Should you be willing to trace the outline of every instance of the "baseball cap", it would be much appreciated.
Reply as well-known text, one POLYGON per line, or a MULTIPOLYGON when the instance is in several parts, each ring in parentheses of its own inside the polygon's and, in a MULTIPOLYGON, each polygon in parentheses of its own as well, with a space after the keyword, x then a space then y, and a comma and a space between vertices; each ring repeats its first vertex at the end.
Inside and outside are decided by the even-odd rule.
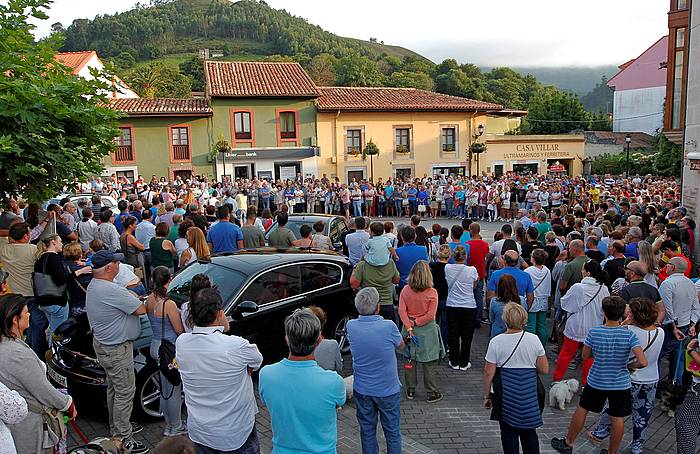
POLYGON ((124 255, 120 253, 116 253, 106 250, 100 250, 93 255, 91 262, 94 269, 98 269, 103 267, 111 263, 120 261, 124 259, 124 255))

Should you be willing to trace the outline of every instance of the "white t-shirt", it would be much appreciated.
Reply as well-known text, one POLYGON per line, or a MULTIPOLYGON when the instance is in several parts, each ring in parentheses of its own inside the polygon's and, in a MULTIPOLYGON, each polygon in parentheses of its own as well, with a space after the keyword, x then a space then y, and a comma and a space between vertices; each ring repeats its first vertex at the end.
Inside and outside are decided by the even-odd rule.
POLYGON ((447 306, 451 307, 472 308, 477 308, 474 296, 474 283, 479 280, 478 272, 476 268, 462 264, 447 264, 445 267, 445 274, 448 287, 448 294, 446 302, 447 306))
POLYGON ((520 332, 511 334, 505 333, 500 334, 491 339, 489 343, 486 355, 485 360, 499 367, 505 362, 513 352, 513 355, 504 367, 509 368, 535 368, 537 358, 545 355, 545 351, 539 338, 534 334, 526 332, 524 334, 520 332), (522 340, 516 349, 516 345, 522 336, 522 340))
MULTIPOLYGON (((653 384, 659 382, 659 375, 658 360, 664 341, 665 333, 662 328, 657 327, 656 330, 659 334, 644 353, 649 365, 630 374, 631 379, 633 383, 642 384, 653 384)), ((646 330, 629 324, 627 327, 630 331, 634 332, 639 340, 641 348, 644 350, 655 336, 655 332, 646 330)))
MULTIPOLYGON (((502 240, 495 241, 491 246, 489 252, 494 255, 495 259, 501 257, 501 251, 506 240, 504 239, 500 239, 502 240)), ((522 253, 521 246, 520 244, 516 242, 517 250, 518 248, 518 253, 520 254, 522 253)), ((515 241, 512 237, 511 239, 515 241)))

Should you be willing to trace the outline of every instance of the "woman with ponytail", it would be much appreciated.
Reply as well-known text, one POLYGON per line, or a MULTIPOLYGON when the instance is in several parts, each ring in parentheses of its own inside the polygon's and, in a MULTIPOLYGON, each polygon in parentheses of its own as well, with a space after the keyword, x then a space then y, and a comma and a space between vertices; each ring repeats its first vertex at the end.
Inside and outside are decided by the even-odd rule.
MULTIPOLYGON (((602 309, 602 300, 610 295, 605 283, 607 279, 607 273, 601 269, 600 264, 594 260, 588 260, 582 267, 582 278, 581 282, 574 284, 561 299, 561 309, 567 313, 564 331, 564 339, 553 376, 553 381, 559 381, 563 379, 570 363, 592 327, 602 325, 604 316, 602 309)), ((582 385, 586 385, 588 374, 593 362, 593 357, 583 361, 582 370, 582 385)))
MULTIPOLYGON (((153 290, 146 302, 147 313, 153 333, 150 349, 150 354, 154 360, 159 361, 159 349, 162 341, 166 340, 175 345, 176 339, 184 330, 179 310, 175 302, 168 298, 167 292, 172 276, 167 267, 159 266, 152 271, 152 282, 153 290)), ((182 394, 182 384, 173 385, 161 371, 160 376, 160 409, 164 416, 166 425, 163 435, 167 437, 181 435, 186 433, 186 428, 181 418, 182 394)))
POLYGON ((95 239, 95 234, 98 227, 97 223, 93 220, 94 214, 90 207, 85 207, 82 211, 82 220, 78 223, 77 228, 79 239, 83 252, 87 252, 89 248, 89 243, 95 239))

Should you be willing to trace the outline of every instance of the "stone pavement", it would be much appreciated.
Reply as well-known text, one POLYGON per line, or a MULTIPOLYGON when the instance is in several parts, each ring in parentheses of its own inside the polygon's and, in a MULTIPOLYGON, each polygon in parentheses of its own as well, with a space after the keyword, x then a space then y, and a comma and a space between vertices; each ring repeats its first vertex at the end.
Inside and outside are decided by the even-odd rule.
MULTIPOLYGON (((422 375, 418 380, 419 385, 415 400, 409 401, 404 398, 402 402, 402 427, 404 453, 501 453, 498 423, 489 421, 489 413, 482 408, 482 375, 485 353, 488 341, 488 326, 476 331, 472 348, 472 368, 467 371, 455 371, 448 368, 445 360, 437 372, 437 380, 445 399, 435 404, 428 404, 421 385, 422 375)), ((644 453, 676 453, 674 420, 663 414, 657 408, 654 412, 644 453)), ((338 454, 353 454, 361 452, 359 430, 353 404, 351 403, 338 411, 338 454)), ((546 407, 544 414, 544 424, 538 431, 542 453, 554 452, 549 445, 551 437, 564 435, 575 406, 571 404, 564 412, 546 407)), ((78 424, 88 437, 103 436, 108 432, 106 424, 106 410, 101 408, 79 417, 78 424)), ((271 427, 268 413, 261 405, 257 425, 263 454, 271 452, 271 427)), ((135 437, 154 448, 161 438, 163 427, 161 422, 144 423, 145 428, 135 437)), ((598 453, 600 449, 587 441, 584 432, 577 442, 575 453, 598 453)), ((627 446, 631 439, 631 422, 628 418, 623 446, 627 446)), ((345 356, 344 376, 351 373, 351 357, 345 356)), ((580 368, 569 372, 569 376, 580 379, 580 368)), ((590 414, 586 426, 596 423, 596 415, 590 414)), ((75 434, 69 429, 72 445, 78 443, 75 434)), ((399 372, 403 383, 403 361, 399 359, 399 372)), ((550 371, 554 366, 554 355, 550 354, 550 371)), ((551 379, 551 374, 543 380, 546 386, 551 379)), ((379 429, 381 447, 384 439, 379 429)))

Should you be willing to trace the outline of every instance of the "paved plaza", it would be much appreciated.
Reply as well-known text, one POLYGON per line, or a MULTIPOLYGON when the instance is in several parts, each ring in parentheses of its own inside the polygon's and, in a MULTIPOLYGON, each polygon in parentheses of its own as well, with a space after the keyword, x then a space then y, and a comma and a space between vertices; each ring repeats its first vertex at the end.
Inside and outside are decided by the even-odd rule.
MULTIPOLYGON (((404 453, 496 453, 501 452, 498 424, 489 420, 489 412, 482 408, 482 377, 485 354, 488 342, 488 325, 475 332, 471 358, 472 368, 467 371, 455 371, 447 367, 447 359, 442 361, 437 373, 437 382, 445 398, 436 404, 428 404, 422 386, 422 376, 418 377, 418 386, 415 400, 409 401, 404 397, 402 401, 402 429, 404 453)), ((656 408, 650 425, 644 453, 676 453, 674 420, 656 408)), ((359 430, 354 406, 352 401, 338 411, 338 453, 347 454, 361 453, 359 430)), ((551 437, 564 435, 578 399, 578 395, 565 412, 546 407, 544 413, 544 425, 538 429, 542 453, 554 452, 549 445, 551 437)), ((109 432, 106 423, 106 409, 97 408, 86 412, 78 418, 78 424, 88 437, 103 436, 109 432)), ((260 404, 260 411, 257 418, 257 428, 264 454, 271 452, 271 426, 268 411, 260 404)), ((134 437, 154 448, 162 437, 163 423, 144 423, 144 430, 134 437)), ((576 443, 575 453, 598 453, 600 449, 586 440, 584 433, 576 443)), ((501 223, 483 224, 483 236, 491 242, 494 232, 500 228, 501 223)), ((548 348, 548 356, 550 360, 550 375, 543 377, 545 385, 549 384, 556 357, 548 348)), ((623 447, 627 446, 631 440, 631 422, 628 417, 623 447)), ((345 359, 344 376, 352 373, 351 358, 348 354, 345 359)), ((580 378, 580 368, 569 372, 567 377, 580 378)), ((587 421, 587 426, 595 424, 597 416, 591 413, 587 421)), ((72 445, 79 443, 73 431, 68 430, 72 445)), ((399 374, 403 383, 403 360, 399 358, 399 374)), ((383 441, 380 428, 380 446, 383 441)), ((447 221, 440 222, 447 226, 447 221)), ((409 222, 405 219, 398 222, 409 222)))

